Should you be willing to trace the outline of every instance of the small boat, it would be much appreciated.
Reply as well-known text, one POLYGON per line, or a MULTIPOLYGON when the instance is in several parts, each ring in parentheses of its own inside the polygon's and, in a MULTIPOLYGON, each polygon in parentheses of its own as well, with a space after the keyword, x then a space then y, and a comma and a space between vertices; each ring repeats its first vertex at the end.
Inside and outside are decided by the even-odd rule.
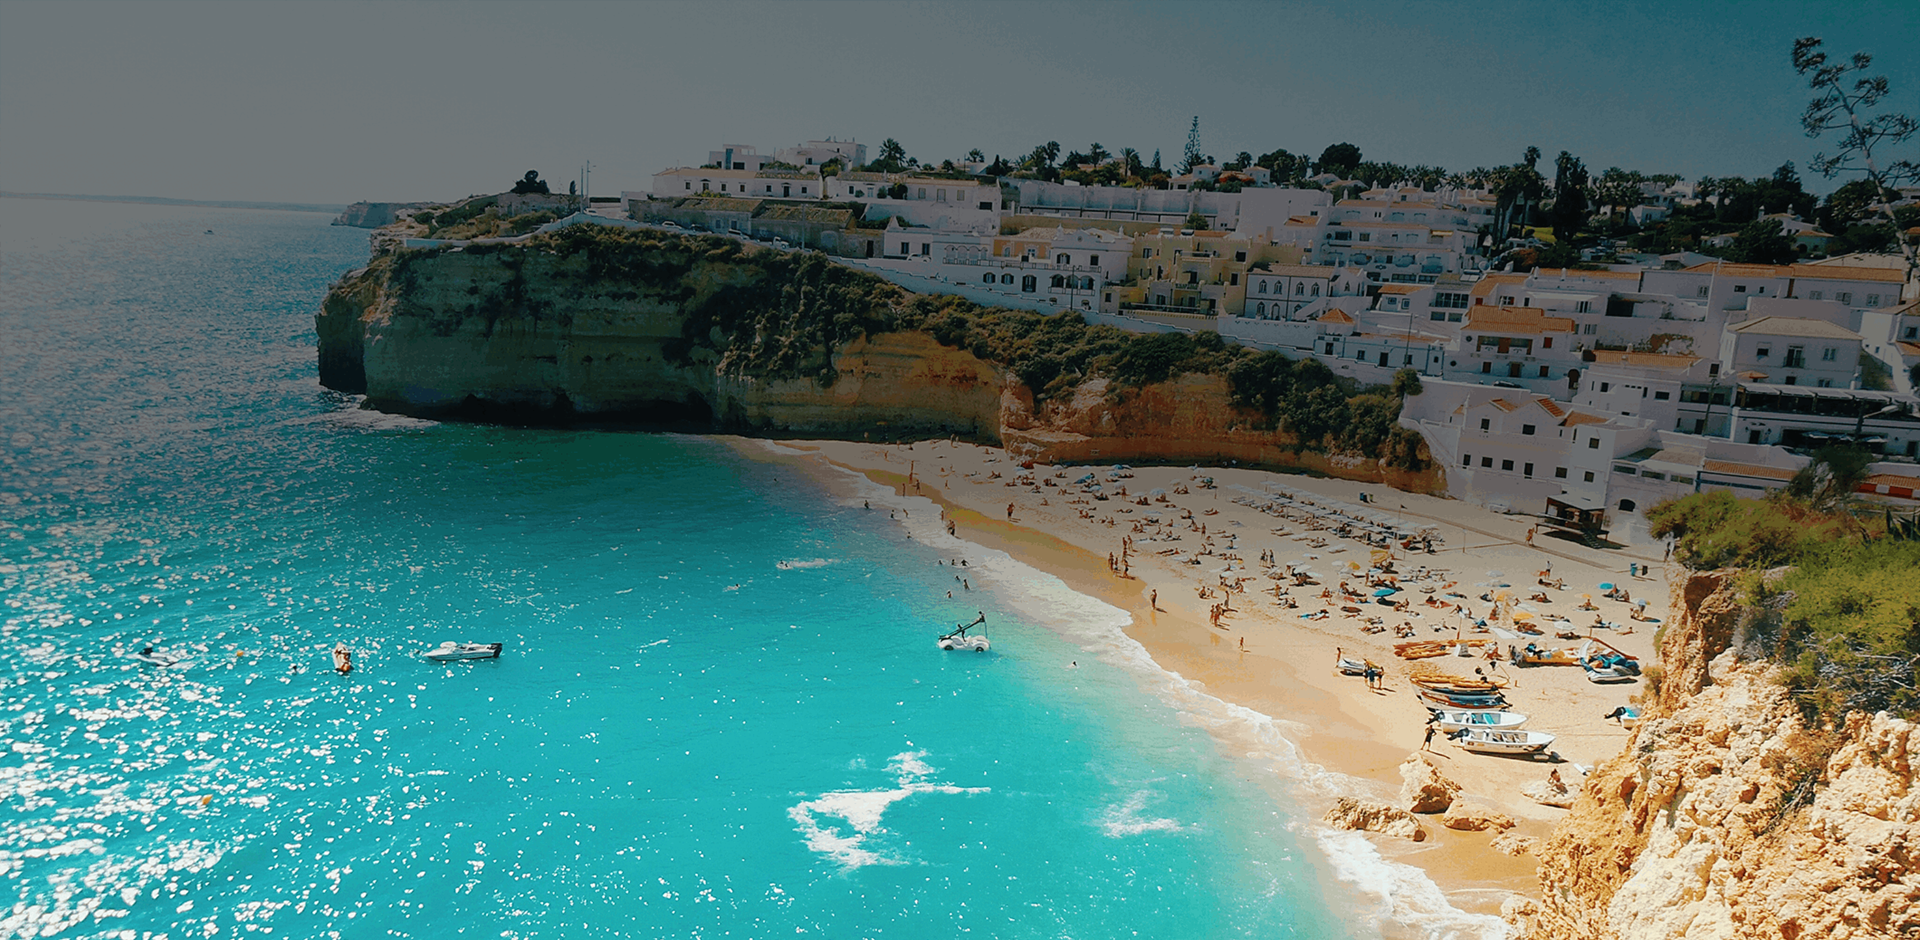
POLYGON ((438 662, 499 658, 503 644, 499 643, 460 643, 452 641, 446 641, 439 646, 422 653, 423 658, 438 662))
POLYGON ((1545 732, 1521 730, 1508 730, 1488 728, 1464 728, 1447 735, 1459 746, 1467 750, 1483 753, 1504 754, 1535 754, 1543 751, 1553 743, 1555 736, 1545 732))
POLYGON ((1629 705, 1622 705, 1604 717, 1616 720, 1624 727, 1631 728, 1637 726, 1641 719, 1642 713, 1637 707, 1629 705))
POLYGON ((1634 681, 1641 672, 1639 662, 1607 646, 1605 652, 1595 651, 1595 641, 1589 640, 1580 649, 1581 663, 1590 682, 1599 683, 1621 683, 1634 681))
POLYGON ((1430 706, 1443 709, 1478 710, 1491 710, 1504 709, 1510 704, 1500 692, 1483 693, 1448 692, 1416 687, 1416 694, 1430 706))
POLYGON ((940 636, 937 641, 938 648, 942 650, 970 650, 978 652, 986 652, 991 644, 985 635, 968 635, 967 631, 977 626, 983 627, 986 620, 984 612, 980 612, 978 618, 970 623, 956 626, 954 631, 940 636))
POLYGON ((1337 659, 1336 668, 1340 674, 1348 676, 1364 676, 1370 668, 1378 668, 1368 661, 1345 656, 1337 659))
POLYGON ((1528 716, 1502 710, 1489 711, 1438 709, 1431 709, 1434 721, 1443 731, 1452 732, 1467 728, 1475 728, 1495 730, 1509 730, 1517 728, 1529 720, 1528 716))
POLYGON ((144 648, 138 653, 129 654, 132 658, 148 664, 165 667, 178 664, 180 661, 155 652, 153 647, 149 646, 144 648))
POLYGON ((1572 666, 1581 664, 1582 658, 1578 652, 1570 648, 1546 648, 1530 642, 1526 646, 1513 648, 1509 658, 1512 664, 1518 666, 1563 665, 1572 666))

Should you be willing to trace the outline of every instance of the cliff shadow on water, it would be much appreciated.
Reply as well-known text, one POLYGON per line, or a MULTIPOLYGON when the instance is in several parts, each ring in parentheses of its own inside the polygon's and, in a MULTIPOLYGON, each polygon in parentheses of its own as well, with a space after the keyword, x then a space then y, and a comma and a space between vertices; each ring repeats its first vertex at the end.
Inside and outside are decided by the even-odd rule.
POLYGON ((958 297, 917 295, 813 253, 758 248, 730 240, 581 225, 525 240, 389 251, 334 285, 316 318, 322 384, 366 396, 367 407, 419 416, 523 424, 578 424, 881 441, 948 435, 1015 448, 1040 460, 1210 462, 1297 469, 1433 492, 1444 491, 1442 471, 1431 464, 1418 433, 1397 424, 1401 402, 1420 388, 1410 372, 1390 386, 1357 388, 1318 362, 1229 345, 1215 333, 1139 335, 1083 322, 1078 316, 981 307, 958 297))

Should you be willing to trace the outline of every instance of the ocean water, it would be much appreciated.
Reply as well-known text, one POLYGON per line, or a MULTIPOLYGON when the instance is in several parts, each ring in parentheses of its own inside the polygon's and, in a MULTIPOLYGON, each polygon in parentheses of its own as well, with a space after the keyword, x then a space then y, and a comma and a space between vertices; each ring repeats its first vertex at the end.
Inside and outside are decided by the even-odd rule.
POLYGON ((1458 914, 1413 870, 1382 861, 1359 836, 1324 833, 1289 810, 1286 793, 1333 785, 1299 764, 1275 722, 1208 698, 1159 670, 1119 630, 1125 615, 1004 558, 945 538, 926 503, 868 489, 871 511, 773 463, 703 437, 477 427, 379 416, 316 384, 312 315, 329 282, 365 260, 365 233, 311 214, 0 199, 0 788, 0 936, 185 938, 259 934, 298 937, 1171 937, 1492 935, 1489 919, 1458 914), (501 660, 438 666, 416 654, 446 639, 504 642, 501 660), (991 653, 939 653, 935 632, 986 611, 991 653), (336 642, 353 648, 359 668, 343 677, 326 668, 336 642), (160 668, 129 656, 147 645, 181 662, 160 668))

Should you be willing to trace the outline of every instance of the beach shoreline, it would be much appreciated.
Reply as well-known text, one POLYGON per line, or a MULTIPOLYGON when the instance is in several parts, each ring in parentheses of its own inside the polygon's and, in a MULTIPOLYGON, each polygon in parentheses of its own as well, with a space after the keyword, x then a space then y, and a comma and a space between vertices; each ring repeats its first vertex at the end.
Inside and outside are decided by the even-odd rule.
MULTIPOLYGON (((1491 606, 1474 597, 1492 574, 1529 589, 1545 567, 1569 586, 1541 608, 1571 608, 1581 587, 1609 578, 1649 597, 1648 616, 1666 618, 1664 583, 1651 573, 1630 582, 1626 565, 1660 567, 1661 558, 1630 549, 1601 551, 1536 535, 1528 547, 1525 523, 1458 502, 1403 493, 1374 484, 1229 468, 1137 467, 1118 483, 1130 497, 1073 503, 1078 487, 1045 485, 1043 478, 1067 470, 1063 483, 1098 467, 1039 467, 1033 485, 1011 486, 1018 459, 997 448, 943 441, 883 445, 838 441, 760 441, 728 437, 734 449, 755 459, 792 463, 832 491, 848 496, 847 471, 901 495, 923 497, 937 505, 954 538, 1008 555, 1130 615, 1126 631, 1161 668, 1219 699, 1278 720, 1306 762, 1353 781, 1363 795, 1396 804, 1402 762, 1421 748, 1426 711, 1410 691, 1406 662, 1394 657, 1392 633, 1367 635, 1356 617, 1338 615, 1316 622, 1299 619, 1325 602, 1294 587, 1298 609, 1279 606, 1257 560, 1266 551, 1282 563, 1298 556, 1367 558, 1371 552, 1356 541, 1330 539, 1324 554, 1309 550, 1297 528, 1232 498, 1272 482, 1358 503, 1362 492, 1384 509, 1439 526, 1440 546, 1395 559, 1401 566, 1447 568, 1476 614, 1491 606), (1338 650, 1382 663, 1389 673, 1378 691, 1332 668, 1338 650), (1215 582, 1223 563, 1248 580, 1245 593, 1223 593, 1215 582), (1134 532, 1146 512, 1161 514, 1151 542, 1134 532), (1212 607, 1223 598, 1235 608, 1212 626, 1212 607), (1154 489, 1168 493, 1141 508, 1132 501, 1154 489), (1124 536, 1135 538, 1126 563, 1118 562, 1124 536), (1214 488, 1200 487, 1198 477, 1214 477, 1214 488)), ((1577 668, 1519 669, 1503 665, 1497 673, 1514 677, 1514 709, 1534 716, 1528 727, 1555 732, 1563 764, 1472 754, 1436 739, 1429 760, 1462 787, 1460 799, 1511 816, 1518 836, 1543 838, 1566 811, 1532 802, 1518 792, 1556 769, 1577 789, 1580 771, 1617 751, 1627 731, 1601 717, 1640 686, 1591 686, 1577 668)), ((1459 911, 1496 915, 1505 899, 1538 891, 1533 860, 1493 849, 1494 831, 1447 830, 1437 815, 1421 817, 1425 841, 1365 833, 1383 858, 1421 868, 1459 911)), ((1604 641, 1651 662, 1652 626, 1629 633, 1600 632, 1604 641)), ((1419 625, 1417 639, 1452 637, 1437 609, 1420 609, 1417 616, 1380 610, 1419 625)), ((1336 794, 1295 793, 1303 817, 1318 818, 1336 794)), ((1610 621, 1626 622, 1626 607, 1598 599, 1610 621)), ((1481 661, 1448 658, 1437 662, 1457 674, 1481 661)))

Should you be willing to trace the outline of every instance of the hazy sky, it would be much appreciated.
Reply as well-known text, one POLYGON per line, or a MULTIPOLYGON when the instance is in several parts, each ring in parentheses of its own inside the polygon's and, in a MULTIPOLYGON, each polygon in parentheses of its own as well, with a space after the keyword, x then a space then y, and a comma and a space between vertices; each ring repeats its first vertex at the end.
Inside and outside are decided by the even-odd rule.
POLYGON ((440 199, 501 190, 530 167, 561 189, 591 159, 594 193, 647 188, 655 170, 698 163, 723 142, 773 148, 829 135, 875 144, 892 135, 922 160, 958 157, 971 147, 1012 157, 1050 139, 1070 148, 1130 146, 1176 163, 1192 116, 1200 116, 1203 150, 1221 156, 1282 148, 1312 154, 1345 139, 1370 158, 1462 168, 1512 162, 1529 143, 1551 155, 1569 149, 1596 171, 1611 165, 1686 175, 1762 175, 1789 158, 1803 165, 1820 146, 1801 135, 1796 119, 1808 96, 1787 60, 1794 36, 1822 35, 1834 52, 1869 51, 1894 83, 1897 108, 1920 115, 1920 3, 1399 4, 1387 2, 1160 3, 475 3, 31 3, 0 1, 0 190, 322 202, 440 199))

